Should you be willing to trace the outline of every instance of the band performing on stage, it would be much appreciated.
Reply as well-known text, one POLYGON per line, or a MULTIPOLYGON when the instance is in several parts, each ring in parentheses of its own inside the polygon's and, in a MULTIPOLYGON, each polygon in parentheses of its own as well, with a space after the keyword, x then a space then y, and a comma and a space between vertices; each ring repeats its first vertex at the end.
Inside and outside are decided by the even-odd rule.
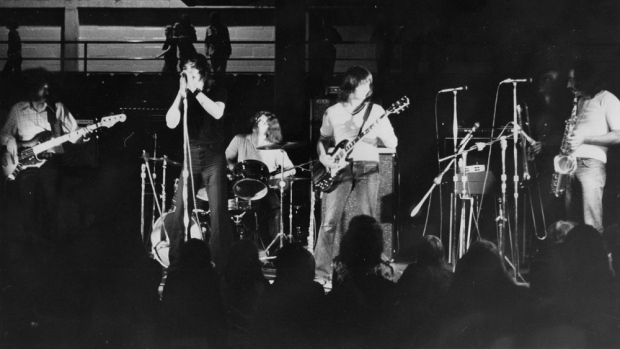
MULTIPOLYGON (((131 166, 141 166, 141 243, 174 285, 189 261, 208 260, 213 278, 220 278, 220 290, 236 293, 232 275, 243 275, 256 284, 243 292, 263 292, 264 272, 290 257, 305 265, 304 277, 332 292, 333 311, 353 295, 347 293, 352 284, 370 287, 362 292, 389 292, 398 279, 410 284, 422 258, 435 258, 442 274, 434 281, 449 283, 453 273, 467 266, 473 253, 491 253, 514 285, 520 288, 530 280, 547 285, 542 292, 552 292, 553 286, 544 276, 550 267, 535 260, 575 237, 568 231, 580 231, 600 239, 606 229, 603 213, 609 147, 620 143, 620 100, 607 90, 596 65, 586 60, 576 61, 567 72, 567 86, 562 86, 557 68, 549 69, 537 78, 537 91, 521 96, 522 87, 532 79, 504 79, 497 86, 511 88, 510 121, 500 127, 483 119, 464 129, 458 115, 459 94, 469 89, 465 86, 441 89, 435 97, 452 95, 453 112, 449 131, 437 138, 437 170, 424 195, 410 202, 407 218, 400 218, 401 203, 397 157, 409 157, 416 149, 402 149, 407 136, 393 126, 394 118, 413 103, 407 95, 393 101, 377 100, 373 94, 373 74, 363 66, 352 66, 345 71, 338 91, 312 130, 319 133, 314 143, 288 138, 281 125, 284 116, 262 109, 244 118, 245 129, 232 137, 225 128, 227 89, 212 77, 207 57, 197 54, 187 59, 175 85, 178 89, 165 116, 166 127, 181 134, 173 145, 182 157, 157 156, 157 136, 152 157, 146 150, 131 166), (394 258, 399 251, 399 235, 384 238, 386 221, 401 230, 401 219, 424 220, 422 237, 412 253, 414 261, 405 273, 394 258), (387 150, 393 154, 389 164, 395 171, 394 179, 384 177, 380 157, 387 150), (384 204, 393 196, 399 198, 387 219, 384 204), (572 93, 573 103, 564 95, 572 93), (389 184, 391 192, 381 191, 389 184)), ((59 194, 65 142, 83 144, 101 128, 111 128, 129 118, 124 114, 105 116, 98 122, 82 127, 50 88, 44 70, 27 76, 29 98, 14 105, 0 133, 4 149, 2 167, 7 198, 18 204, 4 208, 15 241, 66 243, 58 223, 59 194)), ((242 334, 228 328, 227 345, 234 347, 236 340, 248 345, 247 316, 257 316, 255 308, 224 298, 215 313, 246 330, 242 334)), ((364 313, 368 323, 376 323, 383 299, 364 313)), ((212 332, 224 331, 215 324, 212 332)))

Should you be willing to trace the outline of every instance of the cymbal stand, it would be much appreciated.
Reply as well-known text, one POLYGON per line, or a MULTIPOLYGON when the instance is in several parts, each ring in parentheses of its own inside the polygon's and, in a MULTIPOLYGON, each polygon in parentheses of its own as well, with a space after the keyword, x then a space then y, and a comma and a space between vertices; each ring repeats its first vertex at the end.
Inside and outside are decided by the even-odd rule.
POLYGON ((167 160, 166 156, 163 157, 162 168, 162 177, 161 188, 162 192, 161 196, 162 204, 161 202, 162 212, 165 212, 166 200, 166 176, 167 164, 167 160))
MULTIPOLYGON (((269 250, 274 243, 279 240, 280 248, 284 247, 283 246, 284 238, 288 238, 284 232, 283 221, 283 211, 282 213, 283 205, 283 200, 284 188, 286 184, 284 180, 284 171, 281 171, 280 176, 279 189, 280 187, 280 231, 273 240, 268 246, 265 250, 267 255, 269 250)), ((281 165, 284 170, 284 149, 281 149, 281 161, 282 159, 281 165)))
MULTIPOLYGON (((153 158, 157 159, 157 135, 155 132, 153 135, 154 140, 153 157, 153 158)), ((155 212, 155 209, 158 202, 158 199, 156 191, 153 191, 153 195, 152 212, 155 212)), ((156 182, 157 178, 157 162, 153 162, 153 175, 152 173, 153 182, 156 182)), ((155 222, 155 216, 153 213, 152 218, 151 226, 153 226, 155 222)), ((160 216, 162 215, 163 211, 160 206, 159 210, 160 216)))
POLYGON ((504 254, 505 238, 506 226, 508 222, 506 215, 506 180, 507 180, 505 159, 506 157, 506 151, 507 145, 506 136, 499 137, 501 141, 502 157, 502 164, 501 187, 501 198, 499 204, 499 215, 496 219, 498 226, 498 247, 500 256, 503 261, 504 259, 504 254))
MULTIPOLYGON (((316 202, 314 189, 314 185, 312 180, 310 180, 310 209, 309 226, 307 242, 307 248, 312 254, 314 251, 314 242, 316 221, 315 214, 314 209, 315 211, 315 204, 316 202)), ((313 171, 312 160, 309 164, 309 167, 310 174, 313 171)))
POLYGON ((288 235, 289 242, 293 242, 293 186, 294 182, 295 181, 291 180, 289 186, 289 237, 288 235))
POLYGON ((145 216, 144 207, 145 209, 145 187, 146 169, 146 165, 142 163, 141 168, 141 209, 140 230, 143 243, 145 240, 144 222, 145 216))

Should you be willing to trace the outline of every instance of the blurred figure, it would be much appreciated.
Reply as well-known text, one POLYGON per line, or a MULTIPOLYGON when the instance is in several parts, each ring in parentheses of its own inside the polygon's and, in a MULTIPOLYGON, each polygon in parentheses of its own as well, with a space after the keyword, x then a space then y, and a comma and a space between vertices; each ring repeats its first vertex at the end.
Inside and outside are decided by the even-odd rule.
POLYGON ((171 347, 176 343, 192 343, 197 347, 206 346, 216 348, 222 348, 226 342, 226 335, 225 316, 219 289, 219 283, 217 274, 211 262, 209 249, 205 242, 195 239, 191 239, 181 246, 179 261, 177 268, 170 271, 167 276, 161 301, 162 309, 159 333, 164 341, 171 347))
POLYGON ((234 243, 230 250, 227 265, 220 283, 220 288, 228 325, 228 348, 252 348, 253 344, 250 340, 250 335, 257 313, 257 307, 262 296, 269 284, 263 275, 257 246, 251 239, 241 239, 234 243))
POLYGON ((5 75, 11 73, 19 73, 23 70, 21 69, 22 59, 22 50, 21 39, 19 34, 17 30, 19 28, 19 24, 14 20, 9 19, 6 28, 9 29, 8 38, 8 42, 7 59, 1 75, 5 75))
POLYGON ((197 52, 193 44, 197 41, 197 36, 196 31, 194 27, 191 23, 189 15, 185 14, 181 16, 180 22, 174 24, 174 37, 178 40, 179 60, 179 66, 180 70, 183 70, 183 65, 185 61, 191 57, 194 57, 197 53, 197 52))
POLYGON ((531 289, 537 296, 549 299, 559 299, 564 298, 568 288, 568 279, 564 262, 565 247, 563 243, 567 235, 576 225, 574 222, 560 220, 550 225, 546 231, 547 237, 544 244, 540 246, 539 250, 536 254, 530 268, 530 279, 531 289))
POLYGON ((440 347, 488 347, 500 338, 513 338, 530 330, 527 326, 531 324, 534 317, 534 300, 527 287, 514 281, 505 268, 496 245, 490 241, 478 240, 471 244, 470 248, 457 263, 452 284, 448 294, 449 313, 446 319, 450 319, 438 337, 440 347))
POLYGON ((309 70, 309 79, 311 86, 311 92, 313 96, 320 96, 324 95, 327 81, 333 77, 337 55, 336 44, 342 43, 342 38, 336 29, 328 23, 327 18, 321 18, 317 21, 314 21, 310 28, 309 39, 309 70))
POLYGON ((326 296, 325 327, 322 331, 328 343, 335 343, 334 347, 354 347, 358 346, 381 347, 383 340, 389 332, 389 316, 386 312, 395 288, 395 284, 384 277, 385 264, 382 259, 383 243, 383 231, 375 218, 367 215, 361 215, 352 218, 348 229, 342 238, 339 255, 334 259, 333 284, 332 291, 326 296))
POLYGON ((232 52, 229 30, 221 21, 220 13, 214 11, 210 16, 210 25, 207 27, 205 37, 205 53, 207 57, 211 59, 211 64, 215 75, 226 73, 227 62, 232 52))
POLYGON ((174 31, 173 26, 168 25, 165 29, 165 41, 162 47, 163 52, 156 57, 164 57, 164 65, 161 72, 168 73, 176 73, 177 71, 178 58, 177 55, 177 40, 174 36, 174 31))
POLYGON ((408 265, 398 282, 397 298, 394 307, 394 325, 392 338, 399 340, 397 347, 425 346, 429 344, 427 341, 436 336, 438 327, 443 319, 441 314, 445 314, 445 300, 452 280, 453 274, 445 259, 445 254, 443 245, 438 237, 431 235, 425 235, 419 239, 414 249, 414 262, 408 265))
MULTIPOLYGON (((555 197, 550 188, 554 171, 554 157, 559 154, 562 137, 565 125, 564 121, 570 116, 570 97, 564 86, 566 77, 562 75, 560 66, 556 63, 547 63, 539 69, 536 75, 537 82, 521 113, 524 131, 537 141, 528 148, 528 155, 529 172, 533 180, 528 183, 529 195, 533 197, 535 221, 541 223, 534 228, 542 232, 552 222, 556 222, 564 217, 564 206, 562 201, 555 197)), ((545 234, 537 233, 539 237, 545 234)))
POLYGON ((312 348, 317 347, 317 342, 321 336, 319 323, 325 291, 319 283, 313 281, 314 275, 314 259, 311 253, 300 244, 286 244, 278 253, 275 263, 276 271, 276 278, 272 286, 267 288, 260 302, 254 326, 252 339, 253 347, 264 348, 272 348, 276 342, 278 347, 287 348, 312 348))

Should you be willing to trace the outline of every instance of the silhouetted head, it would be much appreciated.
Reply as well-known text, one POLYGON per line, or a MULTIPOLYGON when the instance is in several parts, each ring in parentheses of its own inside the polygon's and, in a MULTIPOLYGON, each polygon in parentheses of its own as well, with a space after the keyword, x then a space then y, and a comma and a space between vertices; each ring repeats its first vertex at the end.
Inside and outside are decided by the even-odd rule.
POLYGON ((235 242, 232 246, 229 253, 227 264, 225 268, 224 275, 226 282, 234 288, 240 288, 245 289, 255 282, 264 281, 259 255, 258 249, 255 243, 251 240, 246 239, 242 239, 235 242))
POLYGON ((360 215, 351 219, 348 229, 342 238, 340 245, 339 257, 340 261, 346 264, 353 271, 370 267, 373 267, 382 262, 381 256, 383 251, 383 232, 381 227, 375 218, 367 215, 360 215))
POLYGON ((221 16, 219 12, 212 12, 210 15, 210 24, 213 25, 220 25, 221 23, 221 16))
POLYGON ((20 27, 17 21, 13 19, 9 19, 7 22, 6 28, 10 30, 14 30, 20 27))
POLYGON ((416 262, 421 265, 441 265, 445 264, 444 249, 443 245, 440 239, 433 235, 425 235, 420 238, 414 249, 414 257, 416 262))
POLYGON ((576 223, 569 221, 563 220, 559 220, 548 227, 546 232, 549 243, 563 243, 569 231, 575 227, 576 223))
POLYGON ((310 252, 300 244, 293 243, 285 245, 279 252, 275 261, 276 273, 276 279, 279 281, 308 282, 313 280, 315 271, 315 262, 314 258, 310 252))
POLYGON ((181 268, 193 268, 208 267, 211 263, 211 256, 210 251, 207 245, 204 241, 196 239, 191 239, 180 247, 178 267, 181 268))

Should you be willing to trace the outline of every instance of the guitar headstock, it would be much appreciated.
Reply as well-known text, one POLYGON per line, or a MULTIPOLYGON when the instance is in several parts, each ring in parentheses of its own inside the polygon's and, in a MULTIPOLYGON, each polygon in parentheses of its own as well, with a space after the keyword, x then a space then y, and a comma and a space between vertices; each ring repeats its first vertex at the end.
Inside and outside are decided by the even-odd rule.
POLYGON ((108 116, 106 117, 102 117, 101 121, 97 124, 104 127, 110 127, 114 125, 118 122, 123 122, 127 119, 125 114, 117 114, 115 115, 108 116))
POLYGON ((393 114, 397 114, 409 106, 410 102, 407 96, 404 96, 394 103, 388 108, 387 113, 393 114))

